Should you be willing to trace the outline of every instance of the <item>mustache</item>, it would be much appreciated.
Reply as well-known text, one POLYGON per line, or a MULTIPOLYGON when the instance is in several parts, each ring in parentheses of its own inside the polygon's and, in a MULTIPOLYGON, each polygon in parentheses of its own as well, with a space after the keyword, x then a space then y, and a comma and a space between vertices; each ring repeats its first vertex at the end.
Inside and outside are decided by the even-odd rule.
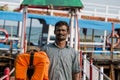
POLYGON ((59 34, 56 36, 65 36, 63 34, 59 34))

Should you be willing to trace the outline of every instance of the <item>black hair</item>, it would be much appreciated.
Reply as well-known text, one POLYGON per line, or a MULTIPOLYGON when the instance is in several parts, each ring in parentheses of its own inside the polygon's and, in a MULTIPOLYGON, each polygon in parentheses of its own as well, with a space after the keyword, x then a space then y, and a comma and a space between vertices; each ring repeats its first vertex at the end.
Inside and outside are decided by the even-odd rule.
POLYGON ((55 25, 55 29, 56 31, 56 27, 63 26, 64 24, 67 28, 67 31, 69 31, 69 26, 67 22, 63 21, 58 21, 55 25))

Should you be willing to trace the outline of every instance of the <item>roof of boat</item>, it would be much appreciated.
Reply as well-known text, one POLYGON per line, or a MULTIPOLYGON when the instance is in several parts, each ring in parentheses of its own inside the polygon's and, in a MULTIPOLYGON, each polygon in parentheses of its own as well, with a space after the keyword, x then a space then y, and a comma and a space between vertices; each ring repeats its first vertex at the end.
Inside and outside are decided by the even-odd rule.
MULTIPOLYGON (((105 30, 112 30, 112 22, 99 21, 93 20, 89 20, 79 19, 78 22, 80 24, 78 24, 80 28, 88 28, 92 29, 105 30)), ((63 17, 54 16, 44 15, 32 14, 28 13, 27 17, 30 18, 36 18, 45 20, 47 24, 55 25, 55 23, 62 20, 62 21, 66 21, 69 25, 70 19, 71 18, 63 17)), ((18 21, 22 21, 23 17, 22 19, 23 16, 23 13, 17 12, 12 12, 4 11, 0 11, 0 19, 9 20, 18 21)), ((120 27, 120 23, 114 23, 114 27, 115 29, 119 29, 120 27)))
POLYGON ((83 5, 81 1, 82 0, 23 0, 22 5, 28 5, 29 6, 30 5, 35 6, 46 7, 47 8, 54 7, 55 10, 55 8, 58 9, 66 9, 75 8, 79 8, 83 7, 83 5))

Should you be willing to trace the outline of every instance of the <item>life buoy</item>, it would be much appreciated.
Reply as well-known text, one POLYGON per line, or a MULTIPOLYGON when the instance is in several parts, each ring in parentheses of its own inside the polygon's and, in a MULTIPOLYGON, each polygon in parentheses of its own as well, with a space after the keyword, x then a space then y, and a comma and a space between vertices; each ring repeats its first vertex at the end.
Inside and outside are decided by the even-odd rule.
POLYGON ((7 30, 6 30, 2 28, 0 28, 0 32, 4 32, 5 34, 5 39, 1 39, 0 42, 6 42, 7 41, 9 36, 7 30))
MULTIPOLYGON (((118 46, 120 42, 120 38, 118 34, 116 33, 114 33, 113 36, 114 37, 116 38, 116 43, 113 44, 113 48, 117 47, 118 46)), ((107 45, 111 46, 110 38, 112 37, 112 34, 111 34, 107 36, 107 45)))
MULTIPOLYGON (((33 62, 34 68, 34 72, 31 78, 31 80, 48 80, 48 71, 50 62, 46 53, 42 51, 38 51, 40 52, 34 52, 34 56, 33 60, 34 58, 33 62)), ((27 70, 29 66, 30 62, 30 54, 28 53, 21 53, 23 54, 19 54, 16 59, 15 62, 15 77, 16 79, 14 80, 28 80, 27 75, 27 70)))

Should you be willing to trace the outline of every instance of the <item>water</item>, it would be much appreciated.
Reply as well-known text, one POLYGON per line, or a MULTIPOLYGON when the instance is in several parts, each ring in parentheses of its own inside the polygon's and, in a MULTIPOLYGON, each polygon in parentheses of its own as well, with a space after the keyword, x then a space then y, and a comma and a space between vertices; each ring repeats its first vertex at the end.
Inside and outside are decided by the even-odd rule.
MULTIPOLYGON (((29 41, 33 43, 33 44, 38 45, 38 41, 41 36, 42 31, 42 27, 33 27, 32 26, 31 31, 30 35, 31 33, 30 37, 28 37, 29 35, 30 27, 27 27, 26 30, 26 35, 27 41, 29 41), (29 39, 30 39, 31 40, 29 40, 29 39)), ((10 36, 14 37, 18 37, 18 34, 17 27, 13 26, 15 27, 5 26, 5 28, 7 31, 9 35, 10 36)))
MULTIPOLYGON (((38 45, 38 41, 40 40, 42 32, 42 27, 33 27, 31 30, 30 42, 33 42, 33 44, 38 45)), ((27 35, 26 33, 27 37, 27 41, 29 37, 28 38, 29 33, 29 29, 31 28, 27 27, 26 31, 27 35)))

